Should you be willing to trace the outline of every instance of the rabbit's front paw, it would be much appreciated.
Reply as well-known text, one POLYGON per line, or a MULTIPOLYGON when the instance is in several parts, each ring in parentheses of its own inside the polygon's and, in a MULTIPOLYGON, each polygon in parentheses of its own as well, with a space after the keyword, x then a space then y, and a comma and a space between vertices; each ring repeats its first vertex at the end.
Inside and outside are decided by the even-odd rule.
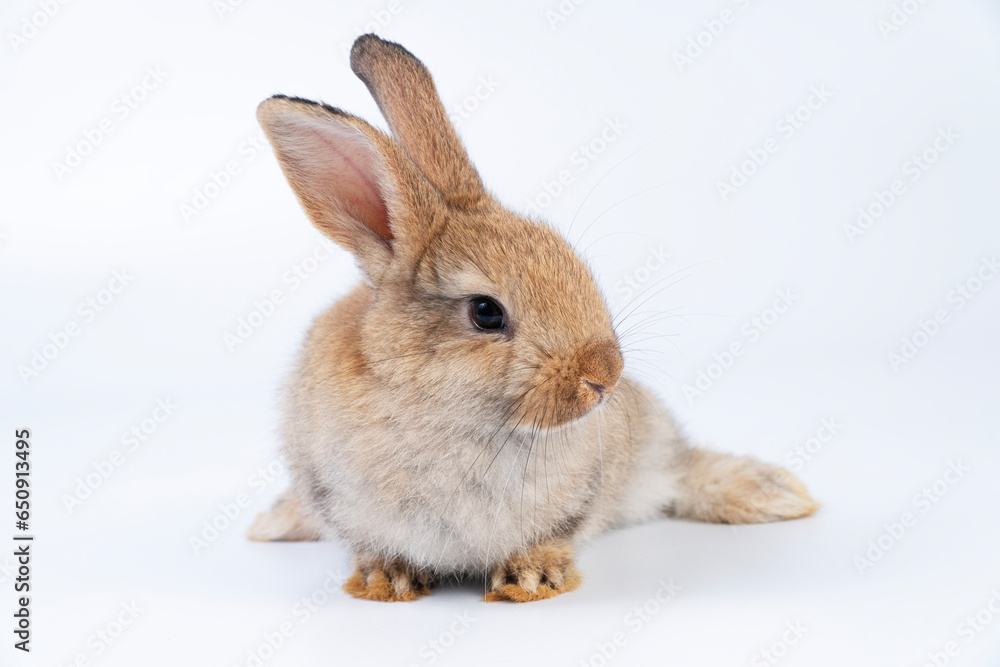
POLYGON ((420 596, 429 594, 431 585, 430 576, 425 572, 418 571, 398 559, 390 561, 374 558, 356 558, 356 570, 343 585, 345 592, 357 598, 385 602, 417 600, 420 596))
POLYGON ((575 589, 581 584, 581 576, 574 563, 574 551, 567 541, 550 541, 534 546, 526 552, 511 557, 501 565, 495 568, 490 575, 489 589, 483 600, 488 602, 501 601, 526 602, 546 599, 575 589))

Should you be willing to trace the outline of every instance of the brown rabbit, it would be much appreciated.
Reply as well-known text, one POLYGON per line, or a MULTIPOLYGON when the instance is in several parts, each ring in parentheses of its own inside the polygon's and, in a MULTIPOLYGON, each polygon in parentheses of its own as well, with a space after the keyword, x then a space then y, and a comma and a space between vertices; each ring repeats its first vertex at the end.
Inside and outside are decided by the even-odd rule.
POLYGON ((807 516, 818 507, 794 475, 768 464, 690 447, 650 394, 623 375, 623 359, 607 305, 586 265, 554 229, 506 210, 487 192, 443 108, 427 68, 403 47, 368 34, 354 42, 350 65, 368 87, 390 125, 394 139, 354 116, 318 102, 276 95, 261 104, 257 113, 283 170, 313 224, 357 257, 366 280, 315 321, 288 389, 283 432, 293 485, 271 510, 260 515, 248 533, 253 540, 342 539, 354 552, 357 570, 344 586, 355 597, 388 601, 417 599, 439 578, 455 575, 485 576, 488 600, 538 601, 576 588, 581 580, 573 561, 577 544, 610 528, 664 516, 723 523, 765 522, 807 516))

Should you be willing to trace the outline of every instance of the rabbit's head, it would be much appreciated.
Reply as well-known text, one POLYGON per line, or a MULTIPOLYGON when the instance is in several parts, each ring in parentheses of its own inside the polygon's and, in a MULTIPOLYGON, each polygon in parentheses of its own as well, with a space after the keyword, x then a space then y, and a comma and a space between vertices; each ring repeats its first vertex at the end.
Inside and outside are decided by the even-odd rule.
MULTIPOLYGON (((401 46, 368 34, 356 40, 351 55, 351 67, 366 84, 389 123, 393 137, 336 108, 303 99, 276 96, 262 102, 257 113, 286 176, 310 219, 322 232, 356 255, 370 289, 358 313, 356 363, 404 402, 422 404, 429 418, 490 429, 507 424, 549 429, 578 419, 606 400, 617 387, 624 363, 607 306, 587 266, 555 229, 505 210, 486 190, 447 116, 428 70, 401 46)), ((392 419, 392 406, 386 406, 384 417, 392 419)))

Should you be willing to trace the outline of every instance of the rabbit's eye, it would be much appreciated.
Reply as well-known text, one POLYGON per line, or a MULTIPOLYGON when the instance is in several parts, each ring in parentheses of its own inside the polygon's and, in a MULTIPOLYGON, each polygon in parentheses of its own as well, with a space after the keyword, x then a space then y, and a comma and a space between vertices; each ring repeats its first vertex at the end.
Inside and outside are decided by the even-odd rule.
POLYGON ((478 296, 471 299, 469 307, 469 315, 470 319, 475 326, 482 330, 499 330, 504 328, 505 324, 505 319, 503 310, 497 302, 489 297, 478 296))

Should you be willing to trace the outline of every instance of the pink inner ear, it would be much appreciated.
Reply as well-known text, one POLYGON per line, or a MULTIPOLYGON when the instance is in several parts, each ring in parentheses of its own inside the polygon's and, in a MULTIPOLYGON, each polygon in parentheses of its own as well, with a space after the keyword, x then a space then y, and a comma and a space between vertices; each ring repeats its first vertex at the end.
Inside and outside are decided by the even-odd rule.
MULTIPOLYGON (((331 159, 330 172, 324 180, 327 187, 340 190, 347 211, 357 215, 366 226, 387 241, 391 241, 394 237, 388 221, 388 211, 384 200, 372 173, 381 167, 381 160, 374 151, 366 138, 362 141, 350 138, 336 140, 320 130, 319 139, 329 148, 331 159)), ((350 128, 356 135, 358 131, 350 128)))
POLYGON ((286 158, 298 182, 293 184, 303 197, 310 199, 327 213, 319 224, 332 227, 329 232, 348 241, 359 231, 341 216, 345 215, 359 222, 386 242, 393 240, 394 235, 390 227, 388 209, 379 184, 388 177, 383 161, 370 140, 361 130, 334 118, 327 122, 319 119, 299 116, 286 119, 282 133, 285 137, 286 158))

